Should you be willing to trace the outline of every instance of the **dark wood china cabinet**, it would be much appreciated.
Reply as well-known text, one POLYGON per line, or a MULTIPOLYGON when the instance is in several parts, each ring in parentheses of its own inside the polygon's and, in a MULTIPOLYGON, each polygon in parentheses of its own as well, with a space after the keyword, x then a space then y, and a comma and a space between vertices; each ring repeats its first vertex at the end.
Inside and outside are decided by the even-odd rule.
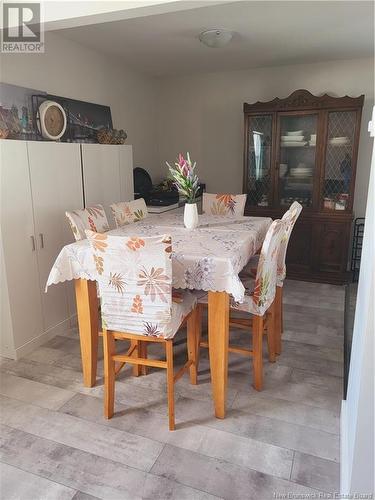
POLYGON ((244 103, 245 126, 244 171, 243 192, 247 194, 247 203, 245 211, 246 215, 281 217, 295 199, 303 205, 303 210, 292 234, 287 255, 287 277, 330 283, 342 283, 345 279, 350 235, 353 216, 352 212, 361 115, 364 96, 353 98, 347 96, 338 98, 327 95, 315 96, 306 90, 297 90, 285 99, 274 98, 271 102, 244 103))

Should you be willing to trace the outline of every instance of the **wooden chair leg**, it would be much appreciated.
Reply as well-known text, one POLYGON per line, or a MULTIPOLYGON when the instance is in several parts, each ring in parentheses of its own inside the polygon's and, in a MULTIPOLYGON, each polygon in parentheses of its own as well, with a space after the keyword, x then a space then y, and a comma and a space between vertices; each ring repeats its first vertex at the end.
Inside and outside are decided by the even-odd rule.
POLYGON ((282 324, 283 323, 282 314, 283 307, 282 306, 282 287, 276 287, 276 293, 274 305, 275 305, 274 310, 275 316, 274 320, 275 340, 275 350, 277 355, 280 355, 282 350, 281 341, 281 336, 283 327, 282 324))
POLYGON ((187 340, 188 360, 193 362, 190 368, 190 378, 191 384, 196 385, 197 383, 197 361, 199 350, 199 346, 201 334, 201 309, 198 305, 191 313, 187 321, 187 340))
POLYGON ((253 386, 257 391, 261 391, 263 386, 263 364, 262 343, 263 337, 264 321, 262 316, 254 316, 253 321, 253 361, 253 386))
POLYGON ((274 301, 270 307, 268 311, 267 326, 267 340, 269 360, 272 363, 276 361, 276 342, 275 319, 275 310, 276 306, 274 301))
POLYGON ((202 304, 198 304, 197 306, 199 319, 199 332, 196 338, 197 346, 196 365, 196 369, 198 375, 199 372, 200 350, 200 346, 202 335, 202 327, 203 315, 206 306, 202 304))
MULTIPOLYGON (((141 347, 142 342, 133 340, 131 342, 131 347, 135 346, 133 357, 138 357, 142 355, 141 352, 142 348, 141 347)), ((137 377, 141 375, 142 375, 142 367, 139 365, 133 365, 132 368, 132 372, 133 376, 137 377)))
MULTIPOLYGON (((147 359, 147 342, 140 342, 141 345, 140 354, 141 357, 147 359)), ((147 367, 146 365, 142 365, 141 368, 141 375, 147 375, 147 367)))
POLYGON ((173 355, 173 340, 167 340, 165 344, 166 348, 167 373, 167 381, 168 403, 169 427, 171 431, 175 429, 175 423, 174 400, 174 378, 173 355))
POLYGON ((112 333, 106 330, 103 330, 103 340, 104 362, 104 416, 108 419, 112 418, 114 411, 115 381, 115 361, 112 359, 115 354, 115 342, 112 333))

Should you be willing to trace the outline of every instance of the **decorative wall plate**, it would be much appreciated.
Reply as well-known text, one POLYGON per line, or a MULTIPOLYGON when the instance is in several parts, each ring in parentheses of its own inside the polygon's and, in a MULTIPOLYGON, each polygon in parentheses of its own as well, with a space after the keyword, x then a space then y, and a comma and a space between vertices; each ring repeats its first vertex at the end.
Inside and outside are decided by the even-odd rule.
POLYGON ((39 116, 38 124, 40 132, 45 139, 53 140, 57 140, 61 138, 64 134, 66 130, 67 124, 67 119, 65 111, 61 105, 54 101, 46 100, 41 103, 38 110, 39 116))

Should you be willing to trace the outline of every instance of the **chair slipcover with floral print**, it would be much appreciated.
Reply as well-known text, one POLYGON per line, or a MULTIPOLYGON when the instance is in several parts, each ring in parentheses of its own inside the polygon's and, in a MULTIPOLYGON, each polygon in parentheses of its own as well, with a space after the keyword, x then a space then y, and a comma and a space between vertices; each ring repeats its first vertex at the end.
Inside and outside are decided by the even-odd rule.
POLYGON ((147 207, 144 198, 138 199, 127 202, 123 202, 115 203, 110 206, 112 211, 113 216, 116 224, 116 227, 120 227, 130 223, 136 222, 148 216, 147 207))
POLYGON ((275 220, 271 225, 264 240, 259 258, 255 282, 252 290, 247 290, 243 303, 237 303, 231 300, 231 307, 238 310, 245 311, 258 316, 263 316, 274 301, 276 290, 278 263, 278 258, 282 245, 283 238, 285 237, 286 223, 280 220, 275 220))
MULTIPOLYGON (((276 302, 275 306, 277 310, 275 328, 277 330, 276 341, 276 354, 281 354, 281 336, 283 329, 283 286, 286 275, 286 254, 291 234, 295 224, 302 210, 302 206, 297 202, 295 200, 282 218, 282 220, 285 224, 285 229, 278 256, 277 269, 277 273, 276 302)), ((259 259, 259 255, 255 255, 249 262, 240 275, 246 288, 251 288, 253 285, 253 280, 256 275, 259 259)))
POLYGON ((71 212, 67 211, 65 214, 69 222, 76 241, 78 241, 86 238, 85 230, 89 230, 100 233, 109 231, 108 221, 103 206, 98 204, 84 209, 78 209, 71 212))
MULTIPOLYGON (((250 317, 246 318, 235 318, 231 316, 229 324, 244 329, 252 334, 253 345, 251 350, 238 347, 233 348, 233 352, 237 353, 242 352, 253 357, 253 385, 256 390, 261 390, 263 383, 263 365, 262 342, 263 333, 267 333, 269 357, 270 361, 274 362, 276 358, 275 346, 276 342, 274 325, 274 310, 273 305, 276 292, 277 270, 277 261, 282 239, 285 231, 285 223, 280 220, 275 220, 269 228, 263 243, 258 266, 256 277, 253 288, 246 291, 244 299, 242 303, 237 303, 231 297, 230 304, 231 311, 237 311, 249 313, 250 317)), ((200 297, 198 301, 202 306, 208 303, 207 293, 204 297, 200 297)), ((232 349, 230 345, 229 352, 232 349)))
POLYGON ((93 251, 93 256, 98 274, 97 279, 100 293, 103 327, 112 330, 156 337, 173 338, 183 319, 190 311, 194 305, 195 299, 193 295, 188 292, 183 293, 183 300, 178 303, 172 302, 172 267, 171 256, 172 246, 170 236, 161 236, 140 238, 136 237, 113 236, 85 231, 93 251))
POLYGON ((281 246, 278 258, 277 279, 277 286, 282 288, 286 275, 286 255, 289 241, 292 231, 297 220, 302 210, 302 205, 295 201, 290 207, 288 211, 283 215, 282 220, 286 225, 285 229, 285 233, 281 243, 281 246))
MULTIPOLYGON (((115 361, 147 365, 147 357, 141 356, 138 350, 136 358, 130 356, 117 360, 113 342, 115 338, 132 340, 139 338, 138 344, 142 344, 145 340, 165 343, 167 360, 158 367, 167 368, 167 378, 169 386, 168 394, 170 422, 170 429, 174 429, 173 368, 172 340, 185 319, 195 313, 196 298, 189 292, 180 292, 178 302, 172 301, 172 263, 171 259, 172 247, 171 237, 167 235, 141 238, 136 236, 132 237, 107 235, 86 231, 92 250, 97 272, 96 278, 99 285, 105 358, 105 416, 110 419, 114 410, 114 393, 115 361)), ((189 350, 189 362, 186 366, 186 370, 190 369, 192 383, 196 383, 195 357, 197 348, 196 332, 190 328, 188 319, 188 344, 194 347, 193 351, 189 350), (193 381, 192 368, 195 376, 193 381)), ((151 366, 155 366, 155 360, 149 360, 151 366)), ((193 318, 192 324, 196 324, 197 318, 193 318)))
POLYGON ((215 194, 203 193, 202 209, 203 213, 214 215, 235 216, 243 216, 246 202, 247 194, 240 195, 224 194, 215 194))
MULTIPOLYGON (((281 220, 285 223, 285 233, 282 240, 280 251, 278 256, 277 275, 277 286, 282 288, 286 275, 286 255, 290 237, 295 224, 302 210, 302 206, 298 202, 294 201, 288 210, 283 216, 281 220)), ((247 278, 255 278, 259 260, 259 254, 252 257, 240 275, 240 277, 247 278)))

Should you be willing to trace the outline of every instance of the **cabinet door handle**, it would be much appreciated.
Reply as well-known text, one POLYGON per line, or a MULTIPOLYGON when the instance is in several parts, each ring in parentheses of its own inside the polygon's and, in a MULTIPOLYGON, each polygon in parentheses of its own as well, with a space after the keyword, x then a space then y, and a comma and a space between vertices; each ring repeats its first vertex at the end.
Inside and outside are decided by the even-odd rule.
POLYGON ((34 252, 36 250, 35 239, 33 235, 31 237, 30 235, 32 250, 34 252))
POLYGON ((40 242, 41 249, 44 249, 44 237, 42 233, 39 234, 40 242))

